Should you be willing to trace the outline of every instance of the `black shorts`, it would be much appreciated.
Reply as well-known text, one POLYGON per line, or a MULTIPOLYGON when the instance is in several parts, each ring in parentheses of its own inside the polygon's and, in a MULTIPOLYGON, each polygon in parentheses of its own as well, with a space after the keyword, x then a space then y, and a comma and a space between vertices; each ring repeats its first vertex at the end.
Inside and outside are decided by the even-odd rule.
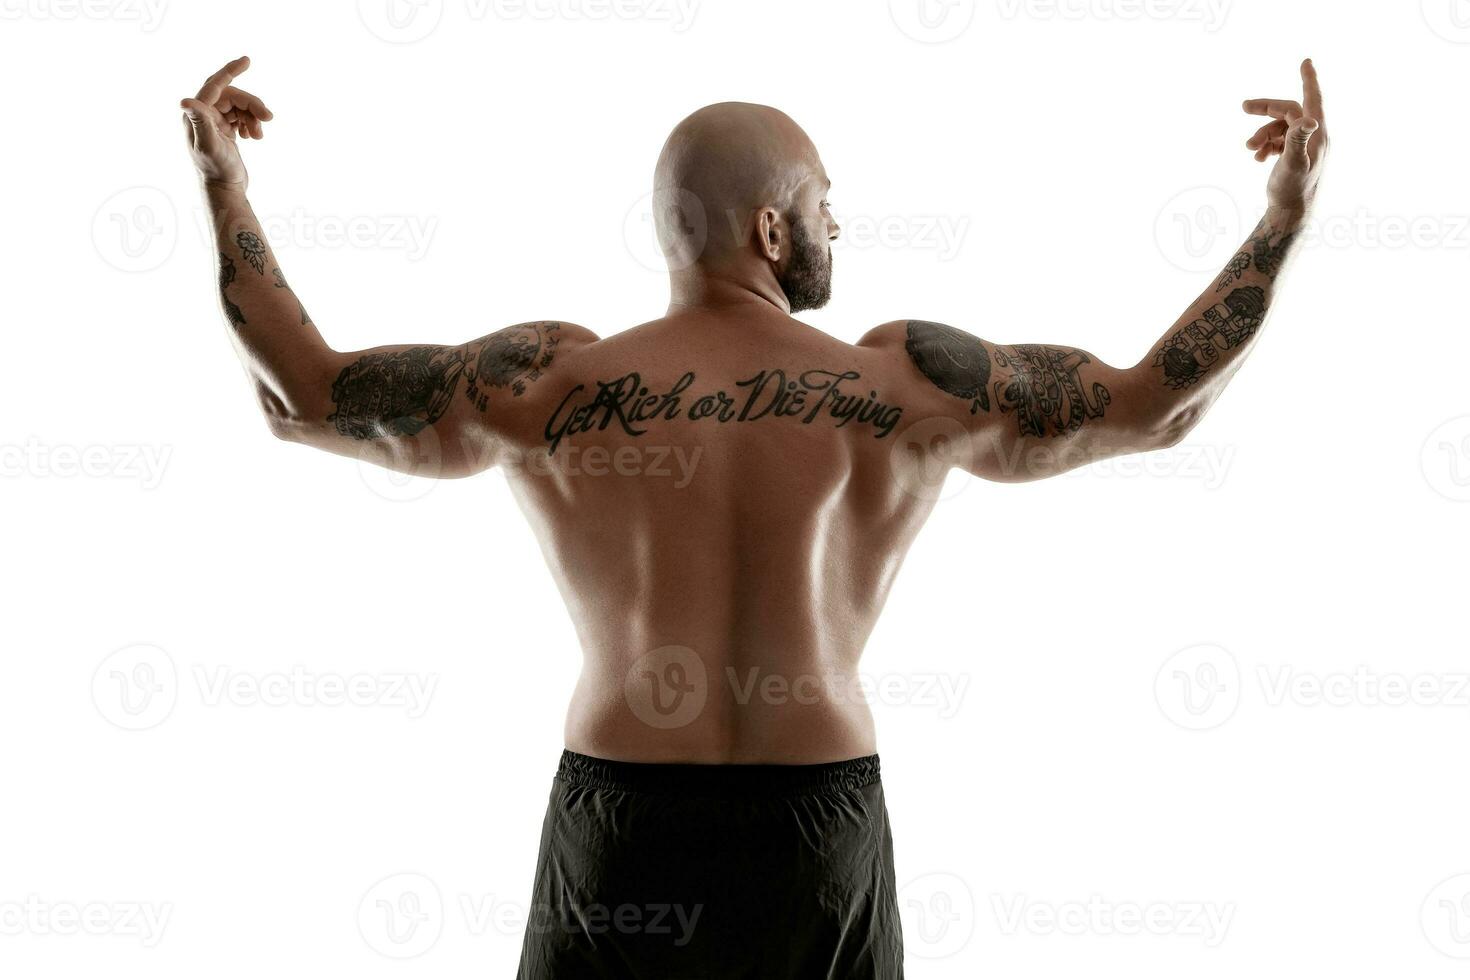
POLYGON ((611 762, 564 751, 545 820, 518 976, 521 980, 574 980, 578 978, 652 978, 656 980, 902 978, 902 938, 895 893, 891 838, 876 756, 820 765, 676 765, 611 762))

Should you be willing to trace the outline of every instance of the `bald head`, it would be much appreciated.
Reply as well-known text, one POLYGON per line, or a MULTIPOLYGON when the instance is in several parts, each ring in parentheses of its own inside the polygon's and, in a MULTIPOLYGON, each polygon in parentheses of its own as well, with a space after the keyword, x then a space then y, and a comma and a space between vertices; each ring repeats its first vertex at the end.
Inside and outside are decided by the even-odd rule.
POLYGON ((728 102, 703 107, 680 122, 667 139, 659 158, 655 176, 654 212, 659 241, 672 267, 719 260, 749 242, 756 214, 763 208, 774 208, 785 217, 802 208, 803 191, 824 195, 828 181, 815 147, 802 129, 786 114, 772 107, 748 103, 728 102))

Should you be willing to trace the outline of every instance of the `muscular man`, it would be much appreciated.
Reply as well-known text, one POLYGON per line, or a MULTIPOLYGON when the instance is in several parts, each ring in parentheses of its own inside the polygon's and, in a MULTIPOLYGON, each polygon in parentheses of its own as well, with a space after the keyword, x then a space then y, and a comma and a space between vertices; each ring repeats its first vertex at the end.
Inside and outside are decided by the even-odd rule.
POLYGON ((932 507, 934 480, 952 465, 998 481, 1036 480, 1103 457, 1170 447, 1197 423, 1253 347, 1316 187, 1327 146, 1315 69, 1303 63, 1304 101, 1249 100, 1245 111, 1271 118, 1246 144, 1262 162, 1274 155, 1263 219, 1224 270, 1133 367, 1114 367, 1063 343, 992 343, 956 327, 917 319, 882 324, 850 346, 792 318, 828 301, 835 225, 826 199, 831 182, 813 144, 792 120, 773 108, 732 102, 704 107, 675 126, 655 170, 656 229, 670 265, 671 299, 665 316, 601 339, 584 326, 558 321, 522 322, 455 345, 414 344, 343 353, 328 347, 288 284, 249 206, 237 139, 260 138, 271 111, 231 82, 249 66, 244 57, 227 65, 181 106, 218 240, 220 293, 229 329, 272 432, 284 439, 355 457, 369 447, 393 468, 456 478, 501 465, 537 534, 580 635, 585 663, 566 718, 565 746, 546 818, 520 972, 521 977, 900 977, 902 966, 890 840, 870 714, 854 684, 859 658, 905 553, 932 507))

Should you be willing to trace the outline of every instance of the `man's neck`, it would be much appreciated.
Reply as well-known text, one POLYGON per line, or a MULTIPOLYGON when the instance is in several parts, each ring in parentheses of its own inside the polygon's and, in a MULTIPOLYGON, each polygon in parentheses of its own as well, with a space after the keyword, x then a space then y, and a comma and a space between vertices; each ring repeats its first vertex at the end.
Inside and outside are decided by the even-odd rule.
POLYGON ((776 283, 764 278, 751 280, 735 275, 712 273, 695 268, 671 275, 671 297, 667 315, 703 311, 729 312, 733 309, 756 308, 789 316, 791 311, 786 295, 776 283))

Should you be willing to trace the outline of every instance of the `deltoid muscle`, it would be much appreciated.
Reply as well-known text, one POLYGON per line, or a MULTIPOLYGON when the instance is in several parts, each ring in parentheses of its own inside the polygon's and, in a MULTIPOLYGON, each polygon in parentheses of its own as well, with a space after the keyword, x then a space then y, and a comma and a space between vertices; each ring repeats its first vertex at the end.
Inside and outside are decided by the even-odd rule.
MULTIPOLYGON (((541 337, 535 327, 521 330, 502 330, 486 339, 476 363, 476 380, 496 388, 519 384, 520 376, 536 368, 542 345, 541 337)), ((548 356, 546 363, 551 363, 548 356)))
POLYGON ((1242 344, 1252 336, 1263 320, 1266 309, 1265 293, 1261 288, 1252 286, 1235 289, 1221 302, 1206 310, 1202 316, 1176 333, 1163 345, 1155 359, 1155 365, 1162 368, 1165 382, 1171 388, 1180 389, 1195 384, 1219 358, 1222 352, 1242 344))
POLYGON ((914 364, 936 387, 955 397, 971 401, 970 413, 991 409, 987 389, 991 371, 990 353, 978 338, 947 325, 928 321, 914 320, 907 323, 906 350, 914 364))

